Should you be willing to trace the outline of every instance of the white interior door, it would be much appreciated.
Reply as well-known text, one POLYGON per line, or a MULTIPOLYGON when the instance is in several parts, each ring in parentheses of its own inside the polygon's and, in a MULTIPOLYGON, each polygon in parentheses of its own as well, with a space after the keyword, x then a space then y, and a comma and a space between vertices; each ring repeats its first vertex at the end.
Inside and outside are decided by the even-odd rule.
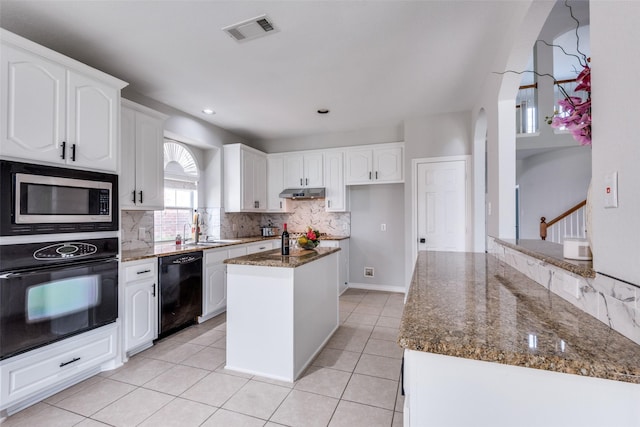
POLYGON ((449 251, 466 251, 466 229, 465 160, 420 163, 417 166, 417 208, 418 250, 449 251))

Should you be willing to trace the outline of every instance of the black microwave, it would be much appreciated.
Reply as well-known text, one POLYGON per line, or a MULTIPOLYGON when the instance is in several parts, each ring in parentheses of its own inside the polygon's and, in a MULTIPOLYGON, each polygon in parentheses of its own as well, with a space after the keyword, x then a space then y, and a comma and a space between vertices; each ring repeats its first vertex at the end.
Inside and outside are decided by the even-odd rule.
POLYGON ((32 235, 42 234, 114 231, 118 231, 118 177, 114 174, 0 160, 0 235, 5 236, 32 235))

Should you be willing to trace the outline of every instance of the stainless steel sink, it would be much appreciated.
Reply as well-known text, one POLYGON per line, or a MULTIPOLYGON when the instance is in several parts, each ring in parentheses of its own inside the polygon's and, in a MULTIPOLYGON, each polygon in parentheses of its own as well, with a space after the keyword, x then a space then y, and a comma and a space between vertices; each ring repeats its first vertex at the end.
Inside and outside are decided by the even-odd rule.
POLYGON ((206 242, 201 242, 204 243, 219 243, 217 244, 226 243, 237 243, 241 241, 242 240, 226 239, 223 239, 219 240, 213 240, 206 242))
POLYGON ((203 246, 203 247, 220 245, 223 244, 227 244, 240 242, 240 240, 222 239, 224 240, 213 240, 198 242, 189 242, 184 245, 187 246, 203 246))

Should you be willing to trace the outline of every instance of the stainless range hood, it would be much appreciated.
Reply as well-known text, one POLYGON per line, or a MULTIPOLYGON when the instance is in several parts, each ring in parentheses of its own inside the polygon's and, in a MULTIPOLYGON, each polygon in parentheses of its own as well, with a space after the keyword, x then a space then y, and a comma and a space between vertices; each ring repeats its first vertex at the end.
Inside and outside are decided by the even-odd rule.
POLYGON ((280 198, 301 199, 312 199, 325 198, 325 188, 290 188, 282 191, 279 195, 280 198))

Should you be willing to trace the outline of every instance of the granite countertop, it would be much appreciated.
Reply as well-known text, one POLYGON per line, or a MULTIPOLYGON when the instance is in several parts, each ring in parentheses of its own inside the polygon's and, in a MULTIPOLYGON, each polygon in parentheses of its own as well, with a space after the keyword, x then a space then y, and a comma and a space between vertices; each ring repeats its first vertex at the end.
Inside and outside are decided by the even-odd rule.
POLYGON ((314 261, 320 258, 324 257, 340 250, 340 248, 318 247, 312 250, 291 250, 290 255, 286 256, 281 255, 280 249, 276 249, 247 255, 225 260, 223 263, 237 265, 244 265, 268 267, 295 268, 314 261))
POLYGON ((536 283, 491 255, 479 253, 435 252, 420 252, 417 261, 402 319, 398 341, 399 345, 406 349, 559 372, 608 379, 640 384, 640 346, 536 283))
MULTIPOLYGON (((266 237, 254 236, 232 239, 227 240, 235 240, 232 242, 214 243, 203 245, 177 245, 165 242, 156 244, 149 248, 132 250, 123 250, 121 254, 121 261, 124 262, 156 257, 165 256, 197 251, 201 251, 256 242, 278 240, 281 236, 266 237)), ((323 235, 321 240, 341 240, 350 238, 351 236, 323 235)))
POLYGON ((592 261, 571 260, 563 257, 563 245, 551 242, 535 239, 503 240, 495 238, 495 241, 502 245, 521 252, 525 254, 561 268, 578 275, 589 278, 593 278, 596 276, 592 261))

